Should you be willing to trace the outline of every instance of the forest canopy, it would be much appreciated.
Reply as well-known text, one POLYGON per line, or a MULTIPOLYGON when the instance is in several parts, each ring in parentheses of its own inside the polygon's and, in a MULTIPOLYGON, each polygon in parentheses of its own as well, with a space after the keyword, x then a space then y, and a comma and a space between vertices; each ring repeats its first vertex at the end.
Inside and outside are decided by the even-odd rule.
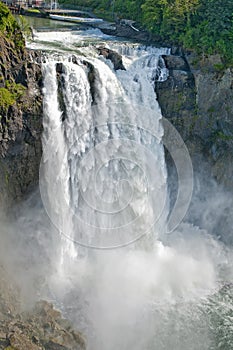
POLYGON ((61 0, 62 3, 88 7, 99 13, 113 14, 119 18, 126 18, 135 20, 141 26, 151 32, 155 40, 161 41, 172 44, 178 44, 188 49, 194 49, 199 53, 213 54, 218 53, 224 58, 227 63, 233 64, 233 0, 85 0, 61 0))

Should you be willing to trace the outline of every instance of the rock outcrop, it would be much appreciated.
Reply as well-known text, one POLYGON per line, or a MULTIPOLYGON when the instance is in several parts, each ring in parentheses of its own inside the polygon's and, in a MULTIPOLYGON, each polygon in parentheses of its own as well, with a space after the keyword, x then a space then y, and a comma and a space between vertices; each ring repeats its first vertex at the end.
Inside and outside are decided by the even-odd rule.
POLYGON ((0 349, 11 350, 86 350, 85 341, 83 337, 79 332, 74 330, 69 322, 61 317, 60 312, 54 309, 53 305, 45 301, 39 301, 31 311, 22 312, 19 300, 19 291, 16 286, 6 273, 2 265, 0 267, 0 349))
POLYGON ((101 30, 104 34, 111 35, 120 37, 124 37, 129 39, 136 40, 142 42, 147 42, 149 45, 151 42, 151 36, 148 31, 142 30, 141 27, 139 31, 137 31, 128 25, 123 25, 119 23, 117 23, 113 25, 115 26, 107 26, 97 25, 101 30))
POLYGON ((186 56, 195 79, 197 114, 192 133, 198 135, 203 142, 204 150, 211 165, 212 172, 217 181, 225 185, 228 189, 233 189, 233 72, 232 68, 225 68, 219 56, 214 56, 202 59, 198 64, 195 55, 186 56))
POLYGON ((115 70, 125 70, 125 68, 122 61, 122 56, 113 50, 107 49, 109 48, 102 47, 98 47, 97 49, 100 55, 101 55, 107 59, 109 59, 113 64, 115 70))
POLYGON ((41 90, 42 82, 41 69, 40 64, 36 62, 38 58, 36 52, 29 52, 25 50, 24 46, 18 48, 12 40, 7 39, 4 35, 0 35, 0 49, 1 53, 0 60, 0 204, 6 206, 19 199, 31 188, 38 182, 39 165, 42 152, 41 140, 42 128, 42 95, 41 90))
POLYGON ((186 143, 195 164, 195 159, 201 157, 208 163, 211 173, 218 182, 222 184, 227 188, 233 189, 233 91, 233 71, 229 68, 225 69, 219 57, 213 56, 209 58, 201 59, 192 54, 186 54, 182 55, 170 55, 164 57, 165 62, 170 74, 166 82, 156 82, 155 88, 163 116, 171 121, 178 130, 186 143))

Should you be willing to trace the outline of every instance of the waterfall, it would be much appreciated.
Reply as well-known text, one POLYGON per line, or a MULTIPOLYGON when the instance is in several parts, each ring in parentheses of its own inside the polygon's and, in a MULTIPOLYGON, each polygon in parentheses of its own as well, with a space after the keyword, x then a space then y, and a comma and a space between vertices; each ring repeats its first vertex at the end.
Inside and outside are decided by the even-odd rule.
POLYGON ((112 43, 112 48, 122 54, 125 70, 114 71, 113 64, 101 56, 97 56, 93 47, 85 48, 86 57, 75 54, 48 55, 43 65, 44 87, 44 129, 43 144, 44 152, 40 174, 40 189, 44 206, 60 237, 60 254, 55 262, 55 272, 51 279, 51 284, 61 309, 87 337, 88 350, 165 350, 210 349, 211 342, 205 312, 201 311, 201 302, 217 287, 215 261, 219 253, 217 244, 204 232, 185 224, 167 241, 167 245, 162 243, 168 214, 167 175, 162 137, 164 132, 161 122, 161 113, 154 90, 154 81, 165 80, 168 74, 161 56, 167 49, 146 48, 141 46, 112 43), (201 333, 194 332, 200 325, 201 333))
POLYGON ((135 52, 130 49, 126 58, 132 62, 127 70, 115 72, 111 64, 106 59, 90 58, 86 61, 79 57, 65 57, 59 60, 49 58, 43 66, 44 80, 44 109, 45 113, 44 130, 44 140, 45 160, 42 172, 46 185, 46 190, 42 191, 49 215, 60 231, 70 242, 70 250, 76 244, 99 248, 110 248, 131 243, 150 231, 156 240, 165 222, 155 229, 161 215, 165 218, 164 209, 166 205, 166 170, 163 147, 161 141, 163 134, 161 123, 161 112, 155 97, 154 81, 166 79, 167 71, 160 56, 161 51, 155 48, 149 52, 144 50, 135 52), (63 105, 59 104, 62 98, 63 105))

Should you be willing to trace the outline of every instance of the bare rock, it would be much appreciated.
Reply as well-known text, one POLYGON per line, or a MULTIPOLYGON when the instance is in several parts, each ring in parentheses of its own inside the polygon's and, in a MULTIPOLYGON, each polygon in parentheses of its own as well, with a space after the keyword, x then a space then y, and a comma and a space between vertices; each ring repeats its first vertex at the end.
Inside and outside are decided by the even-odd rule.
POLYGON ((183 139, 189 145, 189 149, 194 161, 198 152, 205 159, 209 166, 211 174, 217 181, 228 189, 233 190, 233 123, 233 71, 229 68, 225 68, 218 55, 214 55, 202 58, 192 53, 185 56, 167 55, 163 56, 166 65, 169 70, 169 78, 164 82, 156 82, 155 88, 163 116, 169 119, 179 131, 183 139))
POLYGON ((96 49, 98 50, 100 55, 101 55, 107 59, 111 60, 113 64, 115 70, 126 70, 123 64, 122 60, 122 56, 116 52, 107 48, 103 47, 100 47, 96 49))
POLYGON ((22 312, 20 302, 20 294, 18 289, 14 282, 9 279, 3 266, 0 266, 0 349, 15 350, 85 350, 86 347, 84 338, 82 334, 73 328, 69 321, 64 319, 59 311, 54 308, 52 304, 45 301, 38 302, 33 309, 27 312, 22 312))
POLYGON ((42 350, 42 347, 40 347, 35 344, 25 335, 20 332, 21 331, 17 329, 13 334, 9 336, 10 345, 16 350, 26 350, 24 349, 31 350, 42 350))

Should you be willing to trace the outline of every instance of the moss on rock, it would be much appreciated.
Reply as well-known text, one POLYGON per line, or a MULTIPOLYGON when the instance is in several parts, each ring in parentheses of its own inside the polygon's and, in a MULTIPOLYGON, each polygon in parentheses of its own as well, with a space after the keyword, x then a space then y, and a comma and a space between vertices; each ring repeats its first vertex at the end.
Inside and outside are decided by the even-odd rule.
POLYGON ((6 81, 5 87, 1 88, 0 89, 0 113, 6 114, 8 110, 8 108, 14 104, 24 95, 26 89, 21 83, 17 84, 14 82, 12 82, 6 81))
POLYGON ((1 112, 5 114, 10 106, 11 106, 15 103, 15 99, 14 96, 8 89, 4 88, 0 88, 0 112, 1 112))
POLYGON ((1 1, 0 3, 0 35, 4 36, 9 40, 13 42, 14 42, 15 46, 16 49, 20 49, 25 48, 25 41, 21 32, 19 24, 17 22, 11 13, 7 6, 5 6, 1 1))

